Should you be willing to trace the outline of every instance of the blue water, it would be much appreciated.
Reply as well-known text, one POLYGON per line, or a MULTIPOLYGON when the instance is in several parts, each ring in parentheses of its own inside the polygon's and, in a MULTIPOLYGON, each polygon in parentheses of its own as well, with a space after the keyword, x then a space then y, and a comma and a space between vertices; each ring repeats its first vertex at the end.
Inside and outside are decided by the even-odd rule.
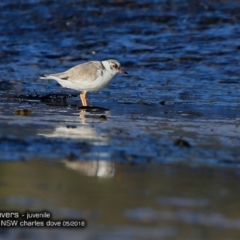
MULTIPOLYGON (((93 1, 86 3, 79 1, 33 1, 21 2, 17 5, 1 1, 1 35, 0 39, 2 51, 1 71, 2 79, 6 81, 12 79, 25 83, 24 90, 34 88, 44 91, 49 88, 56 90, 56 84, 47 85, 37 78, 43 73, 55 71, 62 71, 79 63, 90 60, 101 60, 111 58, 117 58, 130 73, 127 78, 119 76, 108 89, 117 99, 135 101, 142 100, 155 103, 159 100, 186 101, 181 99, 181 93, 187 93, 194 102, 209 103, 215 103, 227 106, 239 106, 239 62, 240 58, 239 29, 239 1, 226 1, 222 2, 214 1, 206 2, 172 1, 159 1, 120 2, 108 1, 103 4, 93 1)), ((99 92, 102 97, 107 95, 103 92, 99 92)))
POLYGON ((172 0, 140 1, 59 1, 39 0, 13 1, 1 0, 0 5, 0 193, 1 211, 48 211, 56 218, 73 219, 85 219, 89 226, 85 229, 0 228, 1 239, 71 239, 200 239, 239 239, 239 210, 240 116, 240 74, 239 70, 240 56, 240 2, 235 0, 185 1, 172 0), (104 60, 111 58, 118 59, 129 74, 116 76, 110 85, 97 93, 88 93, 88 99, 92 109, 82 110, 78 92, 63 88, 53 80, 45 81, 38 79, 41 74, 64 71, 77 64, 92 60, 104 60))

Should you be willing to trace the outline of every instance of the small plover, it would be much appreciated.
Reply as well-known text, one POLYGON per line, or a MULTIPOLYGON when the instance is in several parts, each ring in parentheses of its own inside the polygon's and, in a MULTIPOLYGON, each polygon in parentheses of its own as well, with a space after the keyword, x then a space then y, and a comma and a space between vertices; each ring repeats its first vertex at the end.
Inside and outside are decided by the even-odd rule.
POLYGON ((109 84, 115 75, 119 73, 123 73, 127 74, 127 72, 123 69, 118 61, 113 59, 102 61, 92 61, 77 65, 64 72, 57 73, 53 74, 46 74, 41 76, 40 79, 53 79, 57 81, 62 87, 64 87, 76 90, 81 91, 80 98, 83 106, 88 106, 86 98, 86 93, 88 92, 97 91, 103 88, 109 84))

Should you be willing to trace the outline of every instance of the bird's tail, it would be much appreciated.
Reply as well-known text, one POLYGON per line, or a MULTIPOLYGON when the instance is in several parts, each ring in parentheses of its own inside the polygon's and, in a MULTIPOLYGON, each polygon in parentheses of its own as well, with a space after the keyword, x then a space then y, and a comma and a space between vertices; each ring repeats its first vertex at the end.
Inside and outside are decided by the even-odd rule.
POLYGON ((50 74, 49 76, 49 74, 44 74, 40 76, 40 79, 49 79, 50 74))

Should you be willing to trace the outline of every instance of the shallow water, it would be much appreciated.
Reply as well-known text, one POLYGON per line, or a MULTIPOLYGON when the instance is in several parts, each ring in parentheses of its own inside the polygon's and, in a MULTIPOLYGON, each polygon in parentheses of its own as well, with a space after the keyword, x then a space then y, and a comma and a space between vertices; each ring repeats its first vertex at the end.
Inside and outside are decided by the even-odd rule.
MULTIPOLYGON (((0 183, 2 208, 21 211, 46 209, 58 217, 69 218, 85 218, 89 225, 86 230, 81 229, 82 239, 134 239, 187 239, 239 239, 238 189, 240 153, 239 146, 240 101, 239 94, 240 31, 239 20, 240 3, 236 1, 159 1, 124 1, 108 1, 101 5, 97 0, 87 3, 80 1, 52 1, 31 0, 14 3, 1 0, 0 31, 1 54, 0 65, 0 154, 2 177, 0 183), (118 75, 108 87, 96 93, 87 94, 92 109, 82 110, 77 92, 62 88, 54 80, 45 81, 38 79, 41 74, 63 71, 79 63, 91 60, 102 60, 111 58, 117 58, 130 75, 118 75), (79 203, 72 199, 82 199, 79 203)), ((1 231, 1 239, 40 238, 52 239, 59 229, 41 229, 41 237, 37 229, 5 229, 1 231)), ((78 229, 61 229, 63 238, 76 239, 79 233, 78 229)))
POLYGON ((1 239, 57 239, 170 239, 239 239, 240 220, 238 211, 240 195, 238 184, 239 180, 239 171, 214 168, 178 166, 174 165, 145 165, 132 165, 106 161, 69 162, 63 161, 56 164, 40 161, 28 161, 30 162, 0 163, 1 175, 0 181, 1 185, 0 201, 2 210, 7 211, 18 210, 21 214, 27 211, 49 212, 54 220, 87 220, 87 228, 71 228, 0 228, 1 239))

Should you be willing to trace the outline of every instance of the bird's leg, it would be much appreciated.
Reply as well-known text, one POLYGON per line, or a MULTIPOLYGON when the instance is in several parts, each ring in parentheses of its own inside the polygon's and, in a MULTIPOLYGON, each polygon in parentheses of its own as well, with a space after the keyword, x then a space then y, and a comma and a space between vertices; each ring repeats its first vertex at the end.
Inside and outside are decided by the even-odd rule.
POLYGON ((87 92, 85 90, 84 93, 84 102, 85 106, 88 106, 86 96, 87 92))
POLYGON ((80 100, 81 98, 82 104, 83 106, 87 106, 86 93, 88 92, 84 91, 80 94, 80 100))

